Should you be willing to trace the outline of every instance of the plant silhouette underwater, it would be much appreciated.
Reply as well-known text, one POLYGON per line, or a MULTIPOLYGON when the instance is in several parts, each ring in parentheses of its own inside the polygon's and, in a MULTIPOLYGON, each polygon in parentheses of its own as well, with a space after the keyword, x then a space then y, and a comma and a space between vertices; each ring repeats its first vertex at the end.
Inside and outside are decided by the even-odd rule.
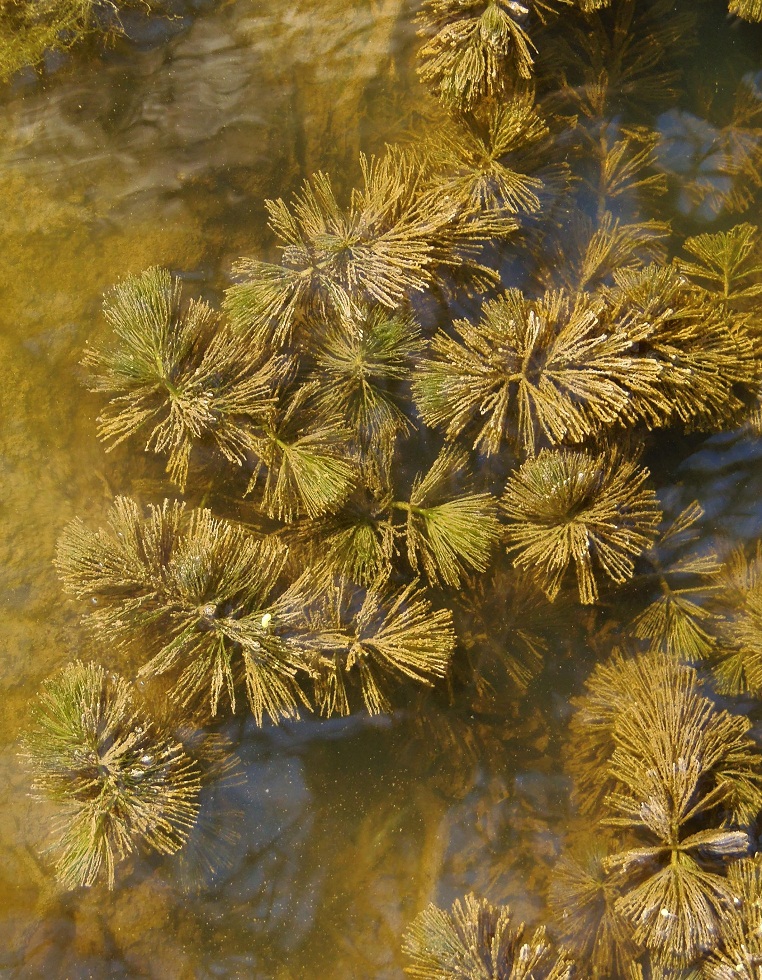
MULTIPOLYGON (((281 262, 241 259, 220 308, 185 295, 181 279, 158 267, 129 275, 104 297, 104 325, 83 356, 89 387, 106 398, 97 430, 110 449, 125 442, 163 460, 170 483, 160 503, 118 496, 98 529, 75 519, 61 534, 55 563, 67 594, 84 603, 92 632, 146 688, 166 693, 180 715, 208 721, 246 704, 258 726, 316 713, 391 712, 410 688, 490 691, 494 657, 517 698, 533 683, 550 648, 541 623, 561 603, 607 610, 621 649, 604 651, 569 724, 569 767, 581 823, 598 827, 594 849, 575 828, 550 882, 547 923, 529 931, 507 909, 470 894, 447 912, 430 905, 414 920, 404 941, 410 975, 421 978, 760 977, 762 923, 755 827, 762 805, 762 761, 747 718, 717 700, 762 692, 762 548, 705 540, 700 502, 668 515, 647 465, 678 431, 684 442, 721 429, 761 430, 762 251, 756 226, 731 217, 723 230, 683 236, 665 220, 663 205, 675 175, 652 114, 679 91, 680 61, 694 21, 664 0, 506 3, 501 0, 424 0, 420 13, 420 76, 432 88, 421 138, 360 160, 360 184, 342 204, 326 173, 312 175, 290 201, 266 202, 281 262), (214 512, 232 487, 247 501, 231 515, 214 512), (508 601, 513 625, 500 634, 492 621, 508 601), (206 486, 205 505, 192 507, 178 496, 206 486)), ((57 872, 64 887, 115 881, 115 864, 141 845, 167 854, 181 846, 194 820, 202 772, 181 744, 136 709, 130 681, 77 662, 46 683, 24 748, 39 792, 61 807, 57 872)), ((702 171, 682 185, 715 213, 731 216, 751 205, 762 151, 762 91, 743 77, 736 107, 717 138, 724 154, 715 195, 702 171)), ((739 17, 762 19, 754 1, 730 5, 739 17)))

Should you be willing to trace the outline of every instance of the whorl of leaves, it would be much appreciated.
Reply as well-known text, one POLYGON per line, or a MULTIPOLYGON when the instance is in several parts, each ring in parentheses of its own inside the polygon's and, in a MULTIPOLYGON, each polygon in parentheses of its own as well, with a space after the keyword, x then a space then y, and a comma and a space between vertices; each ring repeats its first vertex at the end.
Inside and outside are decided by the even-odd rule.
POLYGON ((432 904, 419 914, 408 929, 403 942, 403 951, 413 961, 405 969, 406 974, 419 980, 513 980, 524 977, 536 980, 572 980, 574 966, 566 954, 555 952, 542 927, 531 933, 521 924, 515 926, 508 906, 493 906, 487 901, 468 893, 463 900, 456 900, 449 912, 432 904))
POLYGON ((294 677, 303 661, 291 638, 295 625, 289 615, 280 611, 274 593, 286 560, 286 550, 272 538, 258 540, 239 526, 213 516, 208 509, 186 512, 184 504, 165 500, 161 506, 150 505, 146 517, 133 499, 118 496, 108 516, 108 527, 93 532, 78 519, 69 524, 59 540, 55 563, 67 592, 95 604, 86 616, 99 638, 113 647, 141 639, 141 648, 153 654, 140 672, 148 675, 179 671, 172 694, 184 704, 201 694, 216 713, 223 692, 235 710, 237 681, 244 680, 251 709, 259 725, 265 713, 274 720, 296 716, 298 702, 304 699, 294 677))
POLYGON ((713 295, 735 307, 744 300, 754 299, 762 293, 762 258, 759 247, 759 232, 757 227, 748 223, 741 223, 724 232, 706 233, 687 238, 684 243, 684 250, 691 256, 691 260, 678 259, 676 263, 681 272, 713 295))
POLYGON ((76 661, 45 682, 34 706, 32 729, 23 737, 24 753, 33 773, 35 790, 56 805, 51 848, 56 854, 56 875, 65 888, 89 886, 104 877, 113 888, 116 864, 139 847, 170 855, 182 846, 195 823, 199 807, 200 776, 198 767, 178 743, 161 732, 136 703, 131 686, 121 677, 95 665, 76 661))
POLYGON ((521 90, 498 102, 492 100, 464 119, 449 117, 437 122, 426 142, 426 153, 433 171, 432 182, 442 193, 462 201, 475 209, 513 213, 536 213, 541 209, 543 192, 564 187, 568 180, 568 166, 549 163, 552 146, 548 126, 535 106, 534 93, 530 90, 521 90))
POLYGON ((415 572, 424 574, 433 585, 441 581, 456 588, 469 571, 485 572, 488 567, 491 555, 501 536, 501 526, 497 516, 497 502, 489 493, 469 491, 467 477, 468 454, 451 447, 444 447, 426 474, 416 476, 408 501, 395 501, 392 506, 406 514, 405 535, 409 562, 415 572))
POLYGON ((631 628, 634 637, 648 640, 651 646, 681 660, 694 661, 707 657, 716 645, 715 625, 716 617, 707 604, 718 588, 716 577, 721 565, 713 550, 700 550, 695 547, 701 536, 697 525, 705 513, 697 502, 692 502, 662 531, 655 545, 643 555, 653 569, 654 589, 658 596, 632 621, 631 628))
MULTIPOLYGON (((658 651, 627 658, 616 650, 609 660, 598 665, 586 682, 587 693, 574 701, 575 711, 569 725, 571 750, 566 761, 575 783, 575 794, 583 811, 590 813, 602 810, 607 795, 618 791, 618 784, 626 785, 634 798, 642 788, 651 787, 657 776, 666 786, 672 778, 685 780, 685 811, 680 819, 687 823, 687 814, 700 796, 702 808, 721 807, 719 812, 742 824, 754 819, 762 803, 762 783, 759 756, 747 734, 751 726, 747 718, 720 711, 700 691, 696 670, 658 651), (686 776, 681 759, 700 768, 686 776)), ((675 790, 671 805, 677 805, 679 795, 675 790)))
POLYGON ((634 941, 656 951, 668 950, 674 959, 688 963, 718 947, 723 919, 734 911, 734 895, 723 874, 725 860, 747 853, 752 843, 746 830, 734 829, 727 818, 744 821, 756 817, 761 803, 759 756, 747 734, 749 719, 722 712, 697 691, 695 672, 683 669, 671 684, 654 686, 645 700, 628 704, 615 718, 613 733, 615 748, 609 767, 611 778, 623 788, 607 795, 604 806, 614 815, 605 822, 633 833, 631 846, 605 860, 604 867, 618 870, 627 881, 614 907, 632 923, 634 941))
POLYGON ((655 494, 646 484, 650 472, 613 450, 597 454, 560 449, 543 451, 536 457, 528 460, 509 478, 500 504, 508 523, 503 536, 515 565, 533 575, 551 600, 557 596, 570 564, 574 563, 581 603, 590 604, 598 599, 597 570, 619 585, 633 576, 635 558, 653 543, 661 516, 655 494))
POLYGON ((569 226, 555 231, 545 244, 545 252, 537 273, 538 282, 545 288, 561 286, 573 294, 580 291, 594 291, 600 287, 612 284, 615 274, 620 270, 641 269, 646 263, 665 260, 664 239, 668 237, 669 227, 664 222, 656 220, 624 221, 605 210, 595 221, 583 213, 574 213, 569 226))
POLYGON ((251 443, 255 464, 247 492, 259 491, 263 510, 271 517, 288 522, 303 514, 312 518, 337 509, 349 493, 356 480, 356 467, 348 451, 353 433, 340 415, 325 416, 315 411, 315 401, 321 386, 316 382, 308 382, 292 393, 270 412, 260 431, 252 434, 251 443))
POLYGON ((529 16, 548 12, 549 3, 529 0, 525 3, 517 3, 512 0, 425 0, 417 18, 421 26, 419 33, 425 40, 419 52, 421 78, 432 87, 443 101, 467 110, 486 97, 500 95, 510 88, 515 78, 530 79, 533 73, 535 47, 527 31, 529 16))
POLYGON ((420 411, 427 424, 444 426, 448 440, 475 430, 474 447, 494 456, 506 441, 532 456, 544 445, 556 446, 566 441, 579 442, 629 415, 631 392, 651 397, 660 369, 655 362, 639 357, 634 339, 626 329, 616 330, 606 326, 604 301, 582 293, 573 298, 564 290, 548 291, 539 300, 528 300, 518 289, 511 289, 498 299, 486 302, 477 325, 461 319, 454 323, 455 338, 440 330, 432 342, 430 356, 421 362, 414 377, 413 390, 420 411))
POLYGON ((362 452, 388 459, 393 451, 397 435, 411 432, 412 425, 399 403, 397 386, 409 377, 414 360, 422 349, 420 329, 411 314, 398 311, 393 313, 379 306, 367 308, 354 308, 348 315, 338 314, 328 318, 322 329, 315 354, 314 380, 320 385, 314 401, 318 416, 345 419, 362 452))
POLYGON ((750 558, 743 547, 736 548, 724 562, 716 576, 717 589, 713 610, 718 618, 719 641, 713 653, 715 678, 720 691, 729 695, 745 692, 759 693, 762 689, 762 542, 757 542, 754 554, 750 558))
MULTIPOLYGON (((606 871, 603 865, 608 849, 599 843, 581 854, 563 855, 554 867, 549 896, 549 906, 559 940, 580 962, 591 968, 596 976, 625 976, 628 967, 638 955, 638 948, 633 941, 629 924, 617 911, 615 905, 620 894, 619 877, 616 873, 606 871)), ((604 839, 604 845, 611 843, 604 839)))
POLYGON ((210 439, 227 460, 240 466, 251 448, 252 426, 260 423, 273 402, 278 379, 286 366, 283 357, 263 362, 252 357, 251 347, 220 324, 210 307, 204 301, 192 301, 183 309, 180 281, 167 270, 153 267, 116 285, 105 298, 104 313, 117 339, 114 345, 87 349, 82 363, 92 372, 91 389, 113 396, 99 419, 99 435, 113 447, 139 432, 147 432, 145 450, 168 455, 167 473, 183 489, 193 446, 205 437, 210 439))
POLYGON ((424 592, 415 582, 394 592, 380 588, 360 589, 338 581, 325 586, 316 583, 307 593, 317 593, 307 606, 305 614, 309 640, 305 640, 305 650, 314 680, 315 702, 320 713, 327 716, 337 713, 345 715, 351 710, 347 684, 358 680, 364 704, 371 715, 391 710, 387 689, 390 681, 407 679, 430 686, 447 673, 455 643, 451 612, 444 609, 434 610, 424 592))
POLYGON ((352 191, 349 207, 343 210, 336 199, 328 175, 319 172, 306 182, 289 207, 282 199, 266 202, 272 230, 282 244, 282 266, 244 258, 233 269, 241 281, 226 291, 225 308, 237 330, 278 346, 291 339, 296 322, 308 315, 351 308, 353 302, 376 303, 393 311, 414 293, 428 289, 442 266, 471 269, 478 285, 495 281, 495 274, 478 262, 483 244, 514 231, 516 223, 510 218, 477 213, 460 202, 433 192, 427 168, 416 151, 390 146, 382 157, 361 157, 363 186, 352 191))

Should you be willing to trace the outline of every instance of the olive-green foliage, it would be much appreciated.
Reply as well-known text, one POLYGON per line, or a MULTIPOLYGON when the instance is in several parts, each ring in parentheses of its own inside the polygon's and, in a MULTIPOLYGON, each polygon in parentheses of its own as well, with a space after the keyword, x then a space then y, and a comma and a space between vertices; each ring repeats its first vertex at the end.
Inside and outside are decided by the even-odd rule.
POLYGON ((413 294, 430 288, 443 268, 471 268, 477 284, 485 285, 495 280, 495 273, 478 260, 484 244, 517 228, 512 218, 477 211, 473 206, 439 194, 421 155, 413 149, 389 146, 382 157, 361 158, 363 185, 352 192, 349 208, 343 209, 336 199, 328 175, 319 172, 306 182, 289 207, 282 199, 266 202, 272 230, 282 244, 282 265, 242 258, 234 270, 241 281, 228 290, 224 306, 238 331, 277 345, 292 338, 296 326, 307 316, 350 308, 354 302, 376 303, 393 310, 413 294))
POLYGON ((574 964, 566 954, 553 950, 542 926, 531 933, 523 924, 514 924, 508 906, 494 906, 470 893, 463 901, 457 899, 448 913, 432 904, 420 913, 409 927, 403 942, 403 950, 412 961, 404 970, 407 974, 420 980, 513 980, 523 976, 535 980, 572 980, 574 964))
POLYGON ((513 93, 504 99, 485 102, 466 117, 447 116, 436 120, 426 141, 425 150, 433 172, 432 183, 443 193, 476 208, 531 214, 540 211, 544 197, 551 191, 557 193, 568 185, 568 166, 553 162, 553 144, 548 126, 535 105, 534 91, 527 89, 513 93))
POLYGON ((316 381, 301 386, 269 413, 260 430, 251 434, 251 449, 256 461, 248 490, 261 489, 262 508, 270 517, 289 522, 301 513, 313 518, 337 508, 347 496, 356 478, 356 467, 348 453, 352 432, 341 415, 321 416, 312 409, 311 403, 316 401, 320 388, 316 381))
POLYGON ((381 462, 388 460, 393 452, 397 436, 409 433, 413 426, 403 407, 399 385, 409 378, 413 364, 421 349, 420 329, 411 314, 402 311, 390 312, 379 306, 354 308, 328 317, 321 330, 315 353, 314 381, 320 386, 315 399, 318 416, 341 418, 347 423, 362 455, 368 458, 380 457, 381 462))
POLYGON ((465 574, 474 570, 482 572, 488 569, 491 553, 502 535, 497 515, 497 502, 490 494, 473 492, 462 485, 467 476, 467 453, 445 447, 425 475, 416 476, 408 501, 395 501, 392 506, 406 514, 405 536, 410 567, 417 573, 422 572, 433 583, 441 581, 456 588, 465 574))
POLYGON ((655 545, 643 555, 653 569, 652 576, 657 597, 630 624, 634 637, 648 640, 652 647, 684 660, 695 661, 707 657, 716 645, 716 617, 708 607, 708 601, 718 588, 716 578, 721 564, 713 551, 695 547, 701 538, 697 525, 705 513, 696 501, 689 505, 662 531, 655 545))
POLYGON ((686 239, 683 248, 691 256, 691 260, 678 259, 676 263, 681 272, 735 310, 743 301, 757 298, 762 292, 762 259, 759 248, 759 233, 757 227, 745 222, 732 227, 728 232, 705 233, 686 239))
POLYGON ((335 513, 301 527, 302 536, 312 540, 315 561, 336 575, 345 575, 360 584, 369 585, 389 577, 399 565, 397 541, 403 538, 408 564, 406 572, 425 576, 432 585, 443 583, 457 588, 465 575, 474 571, 485 572, 502 533, 497 514, 497 500, 488 492, 472 488, 467 452, 454 447, 444 447, 426 472, 417 473, 409 491, 395 498, 396 487, 390 485, 391 474, 387 471, 383 482, 378 483, 373 472, 365 474, 365 481, 335 513))
POLYGON ((578 700, 570 728, 569 765, 581 805, 603 825, 616 828, 617 838, 599 840, 606 852, 589 872, 569 858, 554 892, 555 907, 566 901, 570 914, 563 930, 572 948, 584 950, 585 962, 597 962, 621 969, 638 951, 651 951, 651 968, 686 968, 718 950, 739 925, 732 922, 741 906, 739 887, 726 872, 728 859, 745 856, 754 844, 748 828, 762 805, 762 758, 749 735, 749 720, 719 709, 701 690, 695 670, 660 652, 626 658, 617 651, 609 661, 598 665, 587 683, 587 694, 578 700))
POLYGON ((595 977, 626 976, 628 967, 634 962, 638 954, 638 948, 632 938, 630 927, 616 909, 615 905, 619 895, 618 885, 621 875, 605 869, 604 864, 612 841, 605 837, 580 853, 563 855, 555 866, 548 900, 558 938, 579 963, 589 968, 595 977))
POLYGON ((297 625, 292 608, 279 604, 277 587, 287 557, 285 548, 272 539, 257 539, 238 526, 214 517, 208 509, 188 512, 183 504, 166 500, 161 506, 150 505, 146 517, 133 499, 118 496, 108 516, 108 528, 92 531, 77 519, 67 526, 59 542, 55 563, 67 591, 79 598, 97 601, 86 617, 99 638, 113 646, 125 646, 139 638, 141 649, 152 656, 140 669, 145 676, 171 671, 177 675, 172 694, 185 704, 200 693, 216 712, 223 694, 235 709, 237 682, 244 681, 252 713, 260 725, 265 714, 274 719, 296 716, 298 703, 303 699, 295 675, 304 662, 298 647, 289 641, 297 625))
POLYGON ((760 361, 755 344, 744 320, 715 305, 703 290, 689 286, 675 268, 652 265, 640 270, 619 270, 614 275, 616 285, 608 293, 614 322, 624 324, 639 340, 640 356, 653 360, 659 366, 659 385, 639 392, 633 408, 650 425, 664 425, 678 419, 692 428, 716 428, 737 417, 756 397, 760 380, 760 361))
POLYGON ((755 552, 749 557, 742 546, 733 550, 717 573, 715 600, 711 608, 718 618, 717 628, 718 642, 713 651, 714 670, 717 686, 722 693, 737 694, 747 691, 757 694, 762 690, 762 542, 757 542, 755 552))
POLYGON ((111 0, 46 0, 40 3, 29 0, 4 0, 0 5, 0 81, 5 81, 18 71, 26 67, 38 67, 47 51, 68 49, 96 28, 111 34, 119 29, 118 11, 121 5, 111 0))
MULTIPOLYGON (((658 775, 658 766, 670 766, 670 752, 689 761, 688 749, 694 750, 700 766, 692 789, 743 824, 754 818, 762 803, 762 785, 759 774, 760 758, 747 734, 751 726, 747 718, 720 711, 700 691, 696 670, 659 651, 628 658, 617 650, 609 660, 597 666, 586 683, 587 693, 575 701, 575 712, 569 725, 573 749, 567 762, 574 779, 576 797, 583 811, 591 814, 602 809, 605 798, 621 784, 628 785, 631 796, 638 792, 637 781, 643 777, 643 787, 651 786, 651 770, 658 775), (649 727, 651 734, 638 745, 636 733, 649 727)), ((680 766, 673 775, 678 778, 680 766)))
POLYGON ((473 446, 491 455, 498 453, 506 441, 525 454, 533 455, 544 445, 556 446, 566 442, 580 442, 632 413, 631 395, 656 398, 659 364, 637 355, 636 339, 628 329, 613 329, 607 322, 604 300, 584 294, 571 295, 563 290, 546 292, 539 300, 529 301, 519 290, 511 289, 498 299, 487 302, 477 325, 462 319, 454 323, 457 339, 440 330, 432 342, 432 353, 417 369, 412 391, 425 422, 444 426, 449 439, 465 434, 474 436, 473 446))
POLYGON ((167 473, 182 489, 186 484, 190 454, 194 445, 207 437, 229 462, 240 465, 253 447, 253 426, 261 423, 274 403, 275 390, 286 366, 284 358, 265 359, 255 355, 251 347, 220 324, 214 311, 203 301, 193 301, 183 308, 180 281, 166 270, 154 267, 138 275, 128 277, 105 297, 104 313, 117 338, 113 345, 87 348, 83 362, 92 374, 92 390, 108 393, 112 398, 99 420, 99 435, 113 447, 138 432, 146 432, 146 450, 168 455, 167 473))
POLYGON ((340 580, 325 586, 315 586, 316 597, 309 601, 305 614, 311 634, 308 647, 316 654, 310 663, 314 676, 315 699, 320 713, 326 715, 350 713, 347 681, 358 678, 364 703, 370 715, 392 709, 386 691, 390 680, 410 679, 430 686, 434 679, 444 677, 450 664, 455 642, 450 610, 434 610, 424 591, 414 582, 395 592, 377 588, 361 589, 340 580))
POLYGON ((501 95, 511 88, 515 78, 530 79, 533 73, 535 46, 528 31, 528 20, 541 21, 553 8, 552 0, 528 0, 524 5, 507 0, 425 0, 417 17, 421 27, 418 33, 426 40, 419 51, 419 72, 423 80, 431 85, 442 100, 457 107, 468 108, 488 96, 501 95))
POLYGON ((515 565, 533 575, 551 600, 557 596, 570 564, 574 563, 581 603, 593 603, 599 597, 595 569, 619 585, 628 580, 634 572, 634 559, 653 543, 661 516, 655 493, 645 484, 650 472, 613 450, 600 454, 561 449, 541 451, 539 455, 528 460, 509 477, 500 505, 508 523, 503 536, 515 565))
POLYGON ((34 788, 57 806, 52 831, 57 877, 65 888, 88 886, 105 877, 110 888, 114 886, 115 865, 139 847, 171 855, 183 845, 196 820, 199 808, 200 770, 184 751, 182 746, 155 725, 138 702, 130 684, 117 674, 106 672, 103 667, 76 661, 46 681, 34 707, 32 726, 24 738, 24 752, 33 774, 34 788))

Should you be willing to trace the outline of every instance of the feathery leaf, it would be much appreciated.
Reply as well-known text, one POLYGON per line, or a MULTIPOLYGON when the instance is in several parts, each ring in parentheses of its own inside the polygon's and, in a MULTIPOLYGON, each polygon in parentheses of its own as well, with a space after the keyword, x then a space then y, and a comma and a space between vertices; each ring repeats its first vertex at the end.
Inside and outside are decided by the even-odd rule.
POLYGON ((551 600, 556 597, 571 562, 575 563, 580 601, 588 605, 597 601, 598 591, 594 570, 595 565, 615 583, 621 584, 632 576, 635 558, 653 543, 661 514, 654 492, 645 485, 650 472, 613 451, 597 455, 563 450, 543 450, 537 457, 527 460, 509 479, 500 505, 509 522, 504 535, 509 555, 514 553, 514 564, 533 575, 551 600))
POLYGON ((64 888, 89 886, 105 875, 110 888, 114 887, 115 865, 141 845, 159 853, 172 854, 183 845, 199 814, 200 771, 178 743, 163 734, 137 705, 130 685, 121 677, 95 665, 76 661, 45 682, 36 704, 33 728, 24 736, 24 753, 34 774, 34 788, 57 805, 52 848, 57 852, 56 873, 64 888))

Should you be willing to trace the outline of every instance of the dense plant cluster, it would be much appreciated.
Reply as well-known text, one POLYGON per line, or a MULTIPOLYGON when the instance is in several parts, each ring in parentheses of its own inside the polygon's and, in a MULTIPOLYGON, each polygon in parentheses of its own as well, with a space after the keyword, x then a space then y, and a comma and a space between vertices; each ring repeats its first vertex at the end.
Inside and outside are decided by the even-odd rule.
MULTIPOLYGON (((119 496, 97 529, 75 519, 61 534, 55 566, 99 643, 121 658, 120 669, 161 690, 188 718, 212 718, 246 704, 258 726, 300 716, 390 711, 411 689, 490 694, 495 667, 519 695, 541 671, 549 647, 542 630, 562 601, 596 609, 616 595, 626 613, 607 624, 623 645, 595 667, 569 727, 569 769, 581 818, 596 837, 560 857, 550 892, 548 923, 528 931, 504 908, 470 895, 446 912, 431 905, 413 921, 404 943, 418 978, 759 977, 760 883, 755 827, 762 804, 762 760, 746 717, 716 699, 762 691, 762 553, 703 541, 699 502, 668 516, 651 474, 669 440, 735 427, 762 430, 761 251, 757 227, 736 217, 755 198, 762 155, 761 94, 754 79, 741 79, 731 118, 716 119, 715 171, 679 172, 653 114, 678 91, 680 60, 694 21, 664 0, 577 1, 426 0, 421 9, 420 75, 431 88, 424 137, 360 160, 360 184, 342 201, 325 173, 311 175, 292 199, 266 202, 280 261, 241 258, 219 309, 185 293, 181 279, 158 267, 129 275, 105 296, 103 328, 83 355, 89 387, 105 397, 97 431, 110 448, 126 443, 162 459, 168 480, 161 503, 119 496), (670 193, 727 220, 723 229, 691 235, 667 223, 662 203, 670 193), (219 512, 220 488, 246 505, 219 512), (201 507, 181 498, 204 487, 201 507)), ((161 727, 137 718, 128 681, 77 662, 46 684, 26 748, 38 790, 62 806, 58 871, 65 886, 89 885, 140 844, 166 853, 180 846, 192 822, 201 772, 161 727)), ((760 20, 759 5, 738 3, 732 12, 760 20)))

